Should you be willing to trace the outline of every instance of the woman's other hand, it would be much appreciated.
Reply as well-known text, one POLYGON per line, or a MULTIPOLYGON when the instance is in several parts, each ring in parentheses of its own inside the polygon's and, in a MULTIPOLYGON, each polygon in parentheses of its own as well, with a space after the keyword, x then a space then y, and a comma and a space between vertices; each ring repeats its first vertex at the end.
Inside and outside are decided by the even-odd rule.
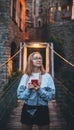
POLYGON ((34 85, 34 89, 37 90, 40 88, 40 85, 35 83, 32 85, 34 85))

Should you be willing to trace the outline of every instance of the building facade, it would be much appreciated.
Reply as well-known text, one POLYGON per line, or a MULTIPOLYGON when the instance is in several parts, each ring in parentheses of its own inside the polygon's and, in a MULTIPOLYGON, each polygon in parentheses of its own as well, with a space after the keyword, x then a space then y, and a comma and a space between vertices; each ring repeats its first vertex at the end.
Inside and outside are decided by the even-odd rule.
POLYGON ((11 73, 18 69, 17 63, 18 61, 18 55, 17 57, 6 64, 3 63, 5 63, 18 51, 19 47, 20 41, 24 41, 25 39, 25 1, 23 0, 0 0, 0 80, 1 78, 0 83, 0 85, 3 86, 8 82, 8 79, 11 75, 11 73))
POLYGON ((37 31, 39 34, 38 29, 43 27, 45 27, 43 26, 51 23, 59 22, 70 21, 72 18, 73 20, 74 14, 74 4, 73 0, 64 0, 64 2, 60 0, 26 0, 26 33, 27 31, 28 35, 32 35, 33 30, 35 35, 35 33, 34 29, 37 30, 37 31))
POLYGON ((28 13, 28 19, 30 19, 34 26, 35 27, 39 27, 43 25, 44 24, 46 24, 52 22, 57 22, 62 21, 71 20, 71 19, 73 16, 74 15, 72 9, 73 11, 74 6, 72 5, 74 5, 74 1, 72 0, 64 0, 64 2, 60 0, 27 0, 26 3, 26 10, 28 13))

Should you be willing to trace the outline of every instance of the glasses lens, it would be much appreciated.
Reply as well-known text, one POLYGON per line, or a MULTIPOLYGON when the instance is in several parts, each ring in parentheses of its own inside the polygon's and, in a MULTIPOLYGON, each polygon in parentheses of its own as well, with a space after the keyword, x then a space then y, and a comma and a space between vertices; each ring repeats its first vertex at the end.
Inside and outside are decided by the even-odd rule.
POLYGON ((42 58, 40 57, 37 57, 33 58, 33 60, 42 60, 42 58))

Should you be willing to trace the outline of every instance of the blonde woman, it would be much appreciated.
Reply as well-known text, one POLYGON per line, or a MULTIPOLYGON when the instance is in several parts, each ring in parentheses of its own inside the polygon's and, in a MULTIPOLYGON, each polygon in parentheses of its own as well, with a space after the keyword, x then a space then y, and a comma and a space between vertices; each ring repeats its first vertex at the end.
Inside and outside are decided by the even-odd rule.
POLYGON ((50 117, 49 116, 48 102, 54 98, 55 94, 55 86, 52 78, 50 74, 46 73, 42 63, 43 61, 42 55, 38 52, 34 52, 29 55, 28 60, 27 66, 25 72, 25 73, 22 77, 17 90, 17 98, 21 100, 24 100, 24 104, 22 110, 21 116, 22 130, 32 130, 33 123, 34 124, 38 125, 39 130, 49 130, 50 117))

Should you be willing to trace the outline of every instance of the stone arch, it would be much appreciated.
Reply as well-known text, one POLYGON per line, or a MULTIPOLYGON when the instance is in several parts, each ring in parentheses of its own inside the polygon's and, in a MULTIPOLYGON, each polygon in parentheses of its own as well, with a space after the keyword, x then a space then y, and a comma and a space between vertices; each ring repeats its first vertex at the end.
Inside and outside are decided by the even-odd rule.
POLYGON ((38 27, 42 27, 42 20, 39 18, 37 21, 37 25, 38 27))

